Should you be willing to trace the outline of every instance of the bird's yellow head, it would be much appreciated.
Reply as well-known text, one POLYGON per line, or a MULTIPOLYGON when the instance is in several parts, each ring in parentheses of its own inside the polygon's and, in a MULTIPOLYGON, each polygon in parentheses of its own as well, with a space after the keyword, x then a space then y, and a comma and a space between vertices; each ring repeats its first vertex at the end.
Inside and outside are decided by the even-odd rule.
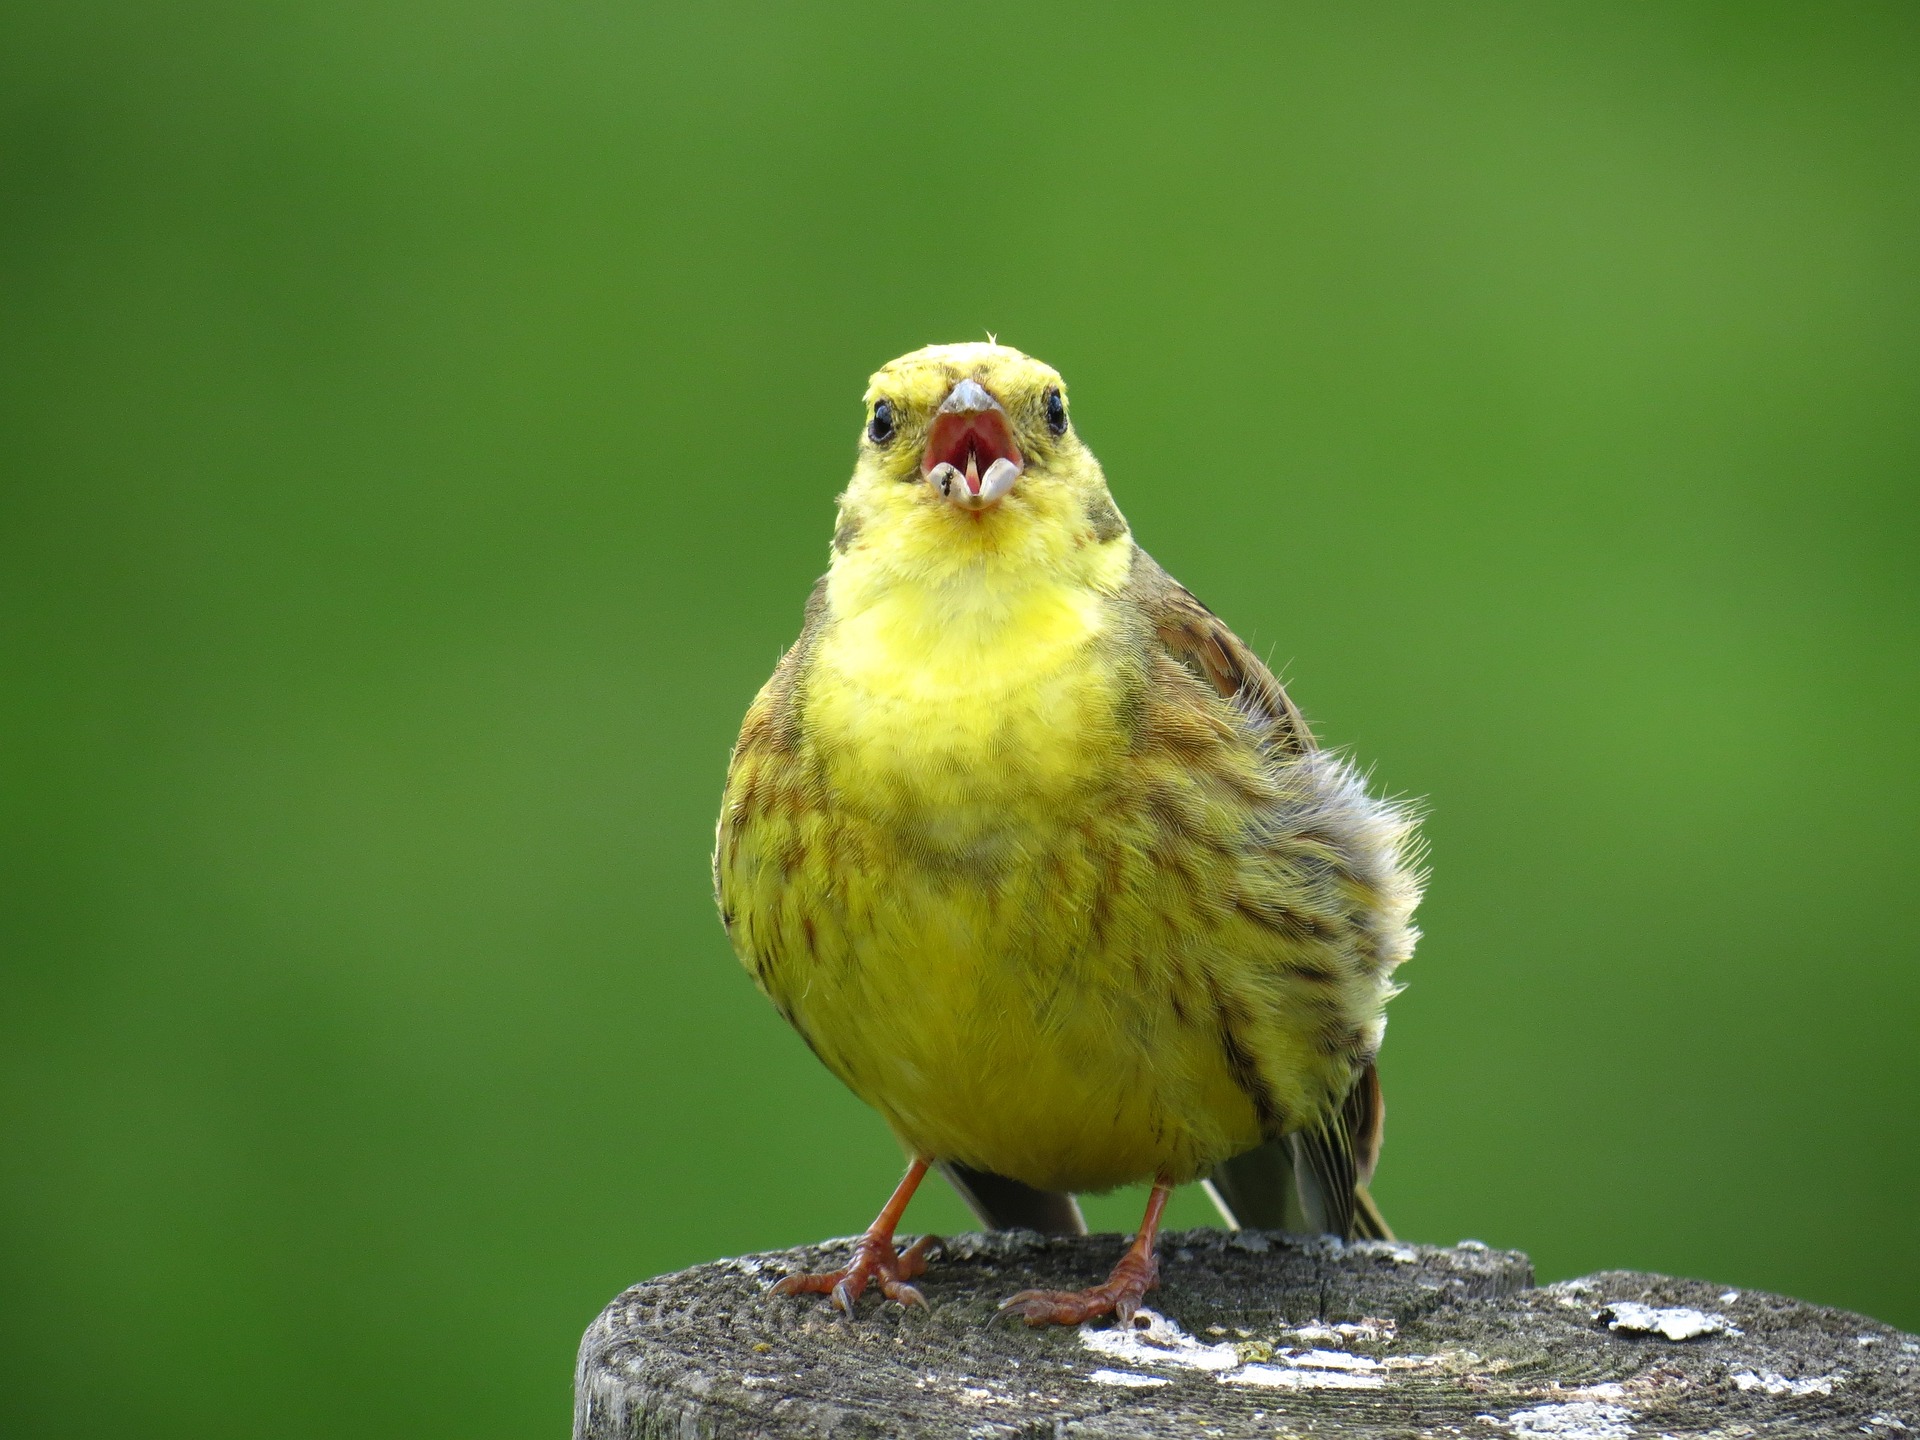
POLYGON ((836 565, 858 552, 862 563, 933 577, 961 569, 1039 566, 1061 571, 1095 566, 1095 555, 1125 542, 1127 526, 1111 500, 1101 468, 1072 425, 1063 380, 1052 368, 1012 348, 991 342, 929 346, 894 360, 875 373, 867 390, 859 461, 840 503, 840 525, 835 537, 836 565))

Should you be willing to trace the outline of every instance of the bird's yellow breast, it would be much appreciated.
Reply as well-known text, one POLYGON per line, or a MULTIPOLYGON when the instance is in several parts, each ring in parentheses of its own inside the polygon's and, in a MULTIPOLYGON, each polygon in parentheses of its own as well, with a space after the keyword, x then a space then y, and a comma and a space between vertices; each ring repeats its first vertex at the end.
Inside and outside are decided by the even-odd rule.
POLYGON ((1193 942, 1209 928, 1198 891, 1230 892, 1232 877, 1169 876, 1155 868, 1138 798, 1142 777, 1125 715, 1140 680, 1112 633, 1116 615, 1098 589, 1058 584, 916 587, 862 595, 857 576, 827 600, 834 613, 806 658, 804 742, 792 755, 743 755, 729 795, 752 796, 722 854, 722 890, 743 956, 821 1057, 919 1153, 970 1164, 1050 1189, 1095 1190, 1160 1173, 1186 1178, 1259 1140, 1258 1118, 1227 1066, 1193 942))
POLYGON ((1086 803, 1125 740, 1115 713, 1117 676, 1101 644, 1111 618, 1097 591, 1041 581, 1012 591, 962 585, 929 590, 899 589, 857 607, 830 584, 829 600, 846 606, 815 651, 808 688, 808 721, 835 789, 847 802, 872 816, 905 821, 915 833, 960 842, 981 829, 1003 828, 1011 814, 1042 820, 1063 804, 1086 803))

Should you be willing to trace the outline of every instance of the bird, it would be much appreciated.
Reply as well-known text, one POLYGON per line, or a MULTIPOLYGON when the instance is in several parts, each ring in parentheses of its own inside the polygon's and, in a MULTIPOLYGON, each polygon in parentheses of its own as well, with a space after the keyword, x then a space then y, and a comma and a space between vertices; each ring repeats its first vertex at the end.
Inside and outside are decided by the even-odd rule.
MULTIPOLYGON (((883 1117, 909 1157, 905 1175, 841 1269, 782 1278, 780 1294, 822 1294, 850 1317, 865 1289, 916 1306, 932 1238, 899 1249, 895 1231, 927 1171, 940 1169, 987 1228, 1085 1233, 1076 1196, 1151 1181, 1144 1219, 1105 1282, 1079 1291, 1021 1290, 1001 1309, 1033 1326, 1132 1318, 1159 1277, 1156 1236, 1172 1188, 1203 1181, 1229 1225, 1391 1239, 1370 1191, 1384 1115, 1376 1064, 1396 967, 1412 954, 1424 869, 1415 808, 1373 793, 1351 758, 1321 746, 1269 666, 1140 547, 1075 423, 1057 370, 994 340, 923 347, 881 366, 866 388, 857 462, 838 503, 827 571, 807 598, 800 634, 748 708, 727 772, 713 858, 716 898, 731 945, 756 985, 829 1070, 883 1117)), ((1325 521, 1300 505, 1297 529, 1272 547, 1313 543, 1325 521)), ((1268 572, 1278 593, 1306 606, 1276 552, 1268 572)))

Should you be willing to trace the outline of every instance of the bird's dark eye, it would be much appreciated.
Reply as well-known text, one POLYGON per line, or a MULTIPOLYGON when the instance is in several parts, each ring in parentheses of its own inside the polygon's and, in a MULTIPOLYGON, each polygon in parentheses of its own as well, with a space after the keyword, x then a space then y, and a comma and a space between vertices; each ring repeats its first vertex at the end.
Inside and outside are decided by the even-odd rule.
POLYGON ((877 444, 885 444, 893 438, 896 429, 893 408, 890 401, 881 398, 874 405, 868 429, 869 438, 877 444))
POLYGON ((1063 397, 1058 387, 1049 387, 1045 396, 1045 408, 1047 423, 1050 432, 1057 437, 1063 435, 1067 428, 1067 415, 1063 397))

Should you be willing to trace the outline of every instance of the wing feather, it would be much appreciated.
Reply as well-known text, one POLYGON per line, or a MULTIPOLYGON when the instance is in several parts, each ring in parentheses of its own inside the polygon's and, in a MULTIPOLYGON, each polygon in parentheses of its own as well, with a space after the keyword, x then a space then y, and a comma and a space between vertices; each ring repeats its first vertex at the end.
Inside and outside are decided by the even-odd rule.
POLYGON ((1304 754, 1317 748, 1310 729, 1278 679, 1239 637, 1196 597, 1143 552, 1136 552, 1133 585, 1158 640, 1171 657, 1268 731, 1265 742, 1279 753, 1304 754))
MULTIPOLYGON (((1208 1187, 1231 1223, 1320 1230, 1346 1237, 1391 1238, 1391 1233, 1366 1188, 1378 1159, 1384 1106, 1376 1069, 1370 1062, 1358 1076, 1341 1106, 1323 1120, 1218 1166, 1208 1187)), ((1160 646, 1187 670, 1241 710, 1262 732, 1262 743, 1277 756, 1300 756, 1318 748, 1310 729, 1277 677, 1225 623, 1143 552, 1136 552, 1132 584, 1160 646)))

